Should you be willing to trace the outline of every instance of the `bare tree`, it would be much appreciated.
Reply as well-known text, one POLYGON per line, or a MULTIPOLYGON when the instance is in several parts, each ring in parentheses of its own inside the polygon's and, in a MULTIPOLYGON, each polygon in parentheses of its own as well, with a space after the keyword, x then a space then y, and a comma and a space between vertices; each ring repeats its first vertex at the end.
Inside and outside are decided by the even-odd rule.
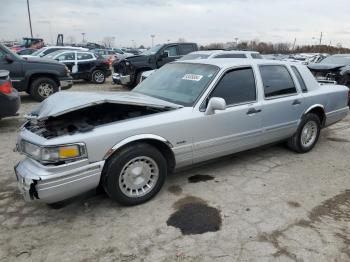
POLYGON ((104 46, 110 48, 114 46, 115 42, 115 37, 113 36, 106 36, 101 40, 103 41, 101 41, 104 46))

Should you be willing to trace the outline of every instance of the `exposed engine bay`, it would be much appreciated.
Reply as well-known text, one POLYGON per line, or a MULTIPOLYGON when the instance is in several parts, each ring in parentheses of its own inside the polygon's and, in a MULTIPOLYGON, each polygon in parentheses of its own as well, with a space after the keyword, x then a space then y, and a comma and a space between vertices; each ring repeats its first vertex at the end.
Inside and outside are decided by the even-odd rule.
POLYGON ((54 117, 50 117, 45 120, 39 121, 35 119, 31 119, 26 123, 25 128, 38 135, 48 139, 64 135, 72 135, 78 133, 88 132, 94 129, 95 127, 110 123, 129 119, 153 114, 170 110, 173 108, 159 108, 147 106, 131 105, 108 103, 103 103, 84 108, 54 117))

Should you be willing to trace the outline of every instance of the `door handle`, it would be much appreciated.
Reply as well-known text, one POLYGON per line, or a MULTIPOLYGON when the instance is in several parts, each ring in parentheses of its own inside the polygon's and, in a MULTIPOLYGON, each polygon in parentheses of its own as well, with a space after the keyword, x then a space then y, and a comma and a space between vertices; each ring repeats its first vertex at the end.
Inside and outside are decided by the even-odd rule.
POLYGON ((297 99, 295 100, 294 100, 292 104, 293 106, 298 105, 302 104, 301 103, 301 101, 297 99))
POLYGON ((259 109, 251 108, 247 111, 247 115, 252 115, 258 113, 259 113, 263 110, 259 109))

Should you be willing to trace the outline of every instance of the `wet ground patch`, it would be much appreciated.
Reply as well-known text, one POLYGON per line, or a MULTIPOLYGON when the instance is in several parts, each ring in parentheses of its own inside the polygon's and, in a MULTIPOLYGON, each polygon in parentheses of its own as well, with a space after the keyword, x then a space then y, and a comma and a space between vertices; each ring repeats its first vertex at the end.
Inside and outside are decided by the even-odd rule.
POLYGON ((327 137, 327 140, 335 142, 342 142, 346 143, 350 142, 349 140, 343 138, 335 137, 327 137))
POLYGON ((189 183, 196 183, 209 181, 214 179, 214 177, 209 175, 205 175, 198 174, 191 176, 188 179, 189 183))
POLYGON ((173 185, 168 187, 168 191, 173 194, 179 196, 177 195, 181 195, 182 191, 183 191, 181 187, 178 185, 173 185))
POLYGON ((180 229, 183 235, 187 235, 202 234, 208 232, 214 232, 220 230, 222 222, 220 211, 219 209, 209 206, 205 200, 192 196, 188 196, 181 199, 174 203, 173 207, 176 211, 171 215, 167 221, 167 225, 175 227, 180 229))
POLYGON ((301 207, 300 203, 293 201, 289 201, 287 202, 288 206, 295 208, 297 208, 301 207))

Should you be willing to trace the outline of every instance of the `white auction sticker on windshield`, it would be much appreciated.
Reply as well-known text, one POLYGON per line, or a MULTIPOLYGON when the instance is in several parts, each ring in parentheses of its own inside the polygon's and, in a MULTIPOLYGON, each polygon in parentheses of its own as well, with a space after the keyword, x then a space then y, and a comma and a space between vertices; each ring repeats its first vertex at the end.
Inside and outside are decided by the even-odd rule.
POLYGON ((187 74, 181 79, 185 80, 196 81, 200 81, 203 77, 203 75, 189 74, 187 74))

